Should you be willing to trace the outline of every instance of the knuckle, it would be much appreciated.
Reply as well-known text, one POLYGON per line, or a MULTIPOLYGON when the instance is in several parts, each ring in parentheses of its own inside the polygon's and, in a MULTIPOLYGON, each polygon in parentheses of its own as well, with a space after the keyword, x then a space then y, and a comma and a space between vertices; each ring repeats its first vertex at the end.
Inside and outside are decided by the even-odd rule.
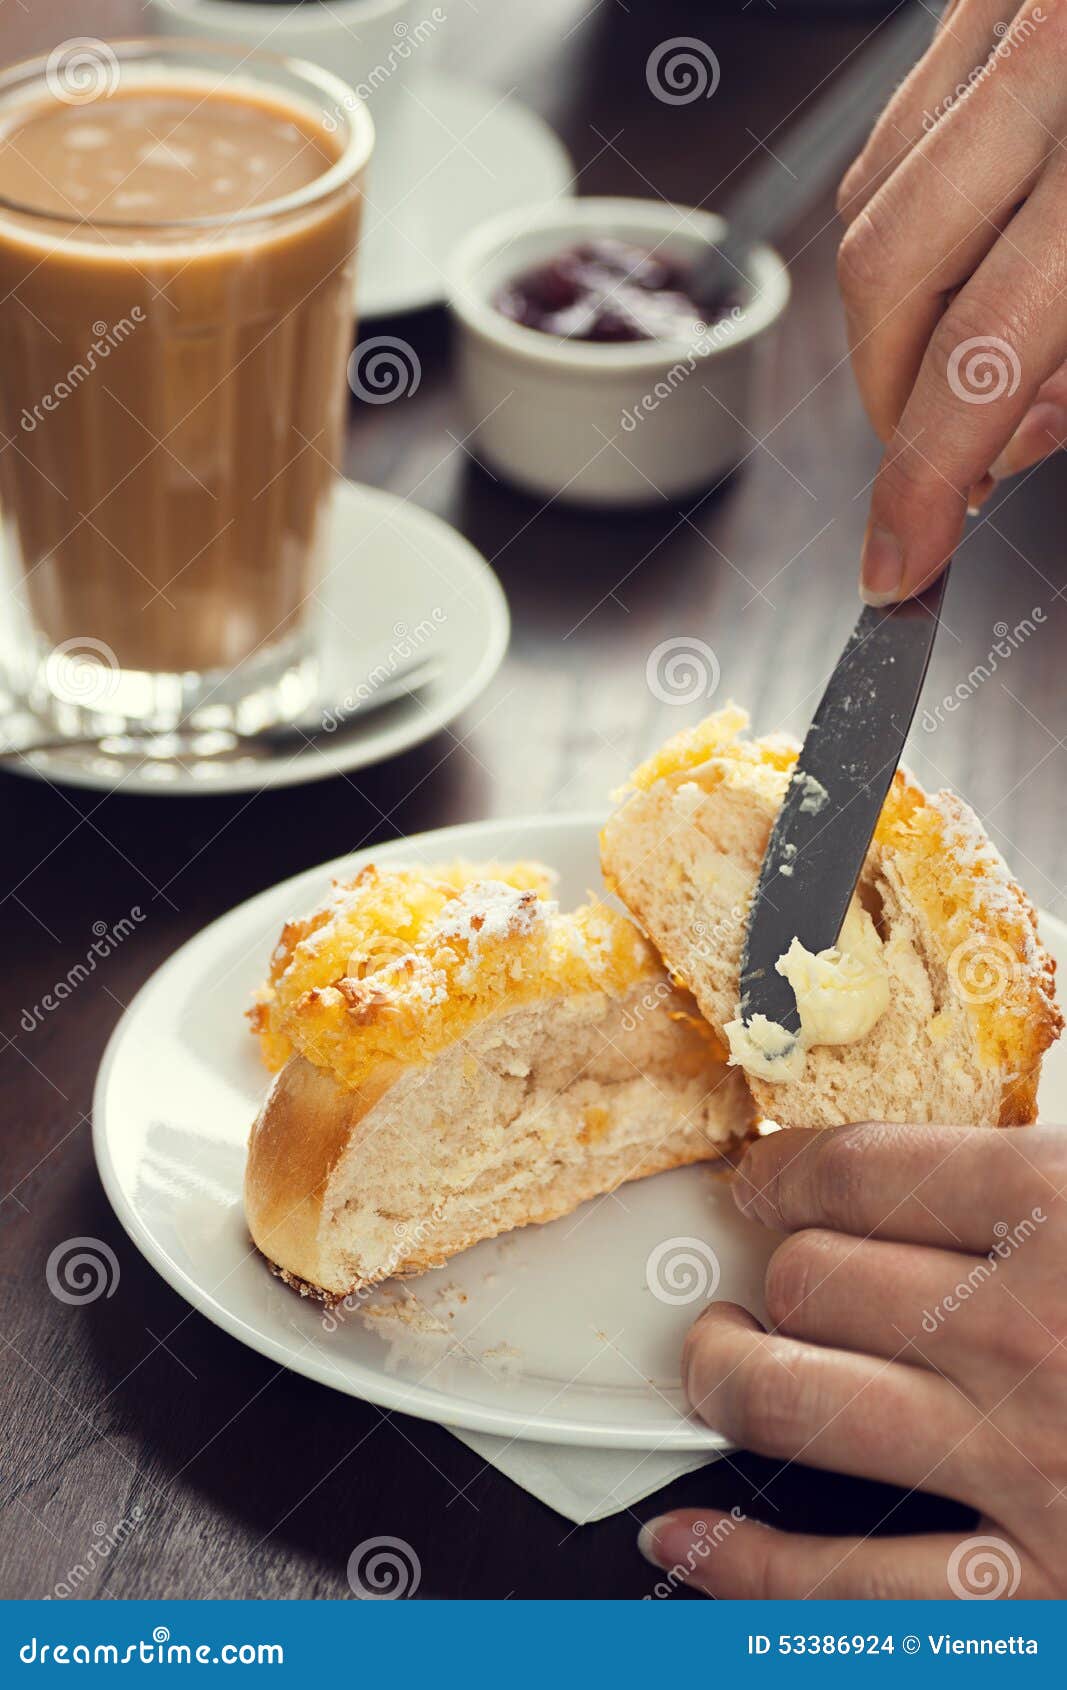
MULTIPOLYGON (((764 1599, 803 1600, 832 1597, 839 1594, 833 1587, 833 1573, 813 1566, 807 1557, 797 1553, 786 1538, 782 1544, 773 1547, 761 1569, 760 1594, 764 1599)), ((914 1569, 906 1563, 895 1563, 888 1560, 867 1566, 853 1576, 852 1584, 860 1584, 850 1592, 866 1600, 901 1600, 914 1593, 914 1569)))
POLYGON ((840 243, 837 255, 837 278, 839 289, 846 301, 855 301, 870 298, 880 293, 884 274, 884 255, 880 253, 869 216, 869 209, 865 208, 851 222, 840 243))
MULTIPOLYGON (((890 290, 897 274, 899 258, 899 220, 892 208, 892 197, 887 188, 883 188, 854 217, 841 240, 837 256, 837 272, 839 285, 846 300, 865 300, 881 298, 890 290)), ((846 177, 842 192, 851 179, 846 177)))
POLYGON ((1006 1273, 1002 1285, 1003 1295, 998 1322, 1003 1341, 1009 1343, 1024 1369, 1042 1364, 1049 1378, 1062 1378, 1067 1372, 1067 1312, 1062 1293, 1062 1272, 1058 1261, 1039 1263, 1030 1270, 1024 1283, 1016 1282, 1013 1293, 1008 1294, 1008 1277, 1006 1273), (1020 1303, 1025 1308, 1027 1317, 1021 1317, 1020 1303))
POLYGON ((792 1344, 769 1338, 740 1365, 730 1383, 733 1426, 740 1442, 757 1453, 789 1456, 807 1441, 808 1430, 819 1423, 821 1393, 818 1355, 805 1353, 792 1344))
POLYGON ((981 1330, 997 1359, 1007 1370, 1011 1378, 1031 1377, 1047 1355, 1051 1363, 1063 1355, 1062 1348, 1049 1357, 1050 1339, 1062 1341, 1067 1337, 1067 1319, 1057 1320, 1053 1309, 1041 1310, 1040 1325, 1037 1320, 1021 1316, 1018 1303, 1004 1295, 1001 1287, 1001 1293, 992 1311, 992 1318, 980 1311, 975 1311, 975 1325, 981 1324, 981 1330))
POLYGON ((864 1570, 862 1588, 858 1593, 864 1600, 885 1601, 901 1601, 914 1595, 914 1565, 904 1562, 891 1562, 887 1557, 885 1561, 871 1565, 864 1570))
POLYGON ((816 1167, 816 1191, 819 1209, 827 1224, 848 1231, 860 1215, 863 1190, 869 1179, 869 1162, 862 1136, 846 1132, 829 1135, 817 1146, 816 1167))
POLYGON ((761 1600, 803 1600, 811 1594, 813 1576, 804 1556, 790 1539, 776 1533, 768 1540, 766 1552, 758 1565, 754 1596, 761 1600))
POLYGON ((774 1325, 779 1327, 788 1326, 797 1315, 810 1313, 810 1300, 822 1279, 828 1246, 827 1236, 814 1229, 806 1229, 790 1236, 775 1251, 768 1264, 765 1282, 765 1301, 768 1313, 774 1325))
MULTIPOLYGON (((876 496, 884 505, 889 503, 904 504, 910 510, 927 505, 939 505, 951 491, 951 485, 946 485, 946 478, 935 465, 929 450, 917 443, 897 439, 891 443, 877 481, 876 496)), ((931 432, 929 427, 924 432, 928 437, 931 432)))
MULTIPOLYGON (((958 364, 961 348, 969 348, 976 357, 999 348, 1009 348, 1012 358, 1017 358, 1017 348, 1024 343, 1027 333, 1026 318, 1019 299, 1014 300, 1010 309, 1007 302, 981 294, 972 288, 959 296, 942 316, 931 337, 928 350, 937 375, 944 378, 951 394, 950 375, 955 368, 957 388, 967 378, 968 370, 958 364)), ((1015 372, 1009 367, 1009 378, 1015 372)))
MULTIPOLYGON (((1046 1232, 1046 1223, 1053 1222, 1046 1236, 1062 1232, 1067 1216, 1067 1208, 1057 1193, 1067 1185, 1067 1147, 1045 1145, 1035 1137, 1021 1156, 1011 1141, 1016 1134, 996 1134, 995 1155, 988 1164, 988 1176, 996 1183, 988 1188, 996 1191, 996 1217, 993 1227, 993 1247, 1003 1260, 1009 1253, 1014 1258, 1020 1244, 1025 1244, 1028 1256, 1030 1238, 1046 1232)), ((1032 1129, 1038 1134, 1045 1129, 1032 1129)))
POLYGON ((1039 1125, 1011 1134, 1012 1162, 1019 1163, 1020 1140, 1026 1140, 1023 1152, 1027 1165, 1025 1179, 1019 1181, 1019 1198, 1022 1203, 1040 1205, 1043 1196, 1047 1198, 1046 1209, 1055 1207, 1060 1211, 1061 1224, 1064 1218, 1064 1202, 1057 1195, 1067 1185, 1067 1134, 1058 1126, 1039 1125), (1049 1189, 1050 1180, 1055 1191, 1049 1189))

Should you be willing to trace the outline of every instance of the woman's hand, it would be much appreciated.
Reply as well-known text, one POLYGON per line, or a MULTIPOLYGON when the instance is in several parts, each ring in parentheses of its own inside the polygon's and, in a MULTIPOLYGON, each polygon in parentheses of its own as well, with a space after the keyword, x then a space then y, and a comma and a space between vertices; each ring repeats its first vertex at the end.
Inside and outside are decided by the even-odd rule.
POLYGON ((979 1594, 1067 1597, 1067 1296, 1067 1130, 1043 1126, 1011 1130, 865 1124, 822 1132, 782 1131, 751 1146, 734 1186, 740 1208, 787 1236, 769 1262, 766 1285, 769 1331, 736 1304, 713 1303, 690 1330, 683 1359, 684 1384, 695 1412, 742 1447, 788 1463, 794 1461, 951 1497, 977 1510, 980 1520, 968 1535, 848 1538, 789 1535, 730 1514, 686 1510, 649 1523, 642 1532, 642 1550, 660 1568, 711 1595, 734 1598, 929 1598, 979 1594))
POLYGON ((869 416, 887 448, 874 486, 862 567, 864 595, 870 603, 890 602, 920 590, 939 573, 959 541, 968 504, 979 504, 999 477, 1016 473, 1063 445, 1067 435, 1067 0, 1045 0, 1016 9, 1008 0, 959 0, 950 4, 929 50, 888 106, 839 190, 839 210, 848 227, 839 252, 839 276, 847 315, 853 364, 869 416))

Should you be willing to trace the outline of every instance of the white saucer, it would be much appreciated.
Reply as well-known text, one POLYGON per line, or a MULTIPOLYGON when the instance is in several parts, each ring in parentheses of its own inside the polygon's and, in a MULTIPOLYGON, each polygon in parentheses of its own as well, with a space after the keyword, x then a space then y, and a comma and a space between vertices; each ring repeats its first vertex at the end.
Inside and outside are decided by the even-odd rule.
POLYGON ((380 762, 424 741, 454 719, 488 686, 506 651, 510 625, 506 599, 495 575, 477 549, 441 519, 389 493, 343 481, 336 488, 326 581, 317 596, 316 624, 324 700, 343 700, 377 664, 395 668, 408 652, 438 658, 441 672, 416 696, 369 716, 365 724, 268 758, 143 760, 110 757, 93 748, 68 748, 36 754, 4 764, 7 769, 70 785, 129 793, 229 793, 308 782, 380 762))
POLYGON ((408 105, 406 127, 386 173, 384 161, 372 161, 367 190, 367 220, 357 266, 357 299, 360 320, 423 309, 443 301, 445 264, 454 246, 476 223, 522 204, 547 201, 570 193, 574 175, 572 162, 555 133, 537 116, 507 94, 438 75, 415 78, 400 91, 399 99, 408 105))
MULTIPOLYGON (((599 879, 596 814, 497 820, 425 834, 310 871, 235 908, 180 950, 137 995, 110 1041, 95 1088, 94 1153, 108 1196, 133 1243, 189 1304, 254 1349, 295 1371, 356 1397, 450 1426, 534 1441, 652 1450, 724 1448, 726 1440, 683 1414, 678 1365, 683 1334, 703 1303, 708 1280, 688 1299, 660 1300, 649 1287, 649 1259, 668 1241, 712 1249, 720 1272, 716 1294, 760 1311, 763 1271, 775 1238, 738 1214, 724 1181, 707 1168, 681 1169, 626 1186, 565 1218, 485 1243, 407 1285, 429 1317, 448 1329, 445 1337, 418 1340, 398 1322, 388 1334, 366 1328, 358 1309, 331 1319, 274 1278, 251 1246, 243 1220, 241 1189, 247 1132, 266 1082, 242 1015, 285 918, 313 906, 335 873, 350 873, 361 860, 540 857, 561 870, 560 898, 577 903, 599 879)), ((1067 1044, 1046 1060, 1041 1097, 1045 1118, 1067 1119, 1067 1044)), ((1061 964, 1067 964, 1067 928, 1049 917, 1042 936, 1061 964)), ((680 1270, 675 1289, 690 1285, 680 1270)))

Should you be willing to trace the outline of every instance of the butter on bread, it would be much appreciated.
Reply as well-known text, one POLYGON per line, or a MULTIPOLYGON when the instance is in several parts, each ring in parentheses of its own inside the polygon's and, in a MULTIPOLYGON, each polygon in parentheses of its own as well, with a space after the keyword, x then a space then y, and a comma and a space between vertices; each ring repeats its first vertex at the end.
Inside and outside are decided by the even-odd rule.
POLYGON ((553 1218, 631 1178, 721 1154, 750 1132, 755 1118, 748 1090, 689 996, 668 979, 654 950, 626 917, 599 901, 562 914, 549 896, 553 876, 539 864, 456 864, 435 867, 367 865, 304 919, 287 923, 271 959, 269 978, 251 1014, 268 1067, 279 1071, 251 1132, 245 1183, 245 1209, 254 1242, 285 1279, 329 1302, 392 1275, 414 1273, 512 1227, 553 1218))
MULTIPOLYGON (((886 800, 856 895, 881 934, 890 983, 889 1006, 863 1038, 853 1044, 813 1046, 798 1080, 777 1082, 750 1075, 749 1083, 761 1114, 784 1124, 823 1126, 864 1118, 1013 1126, 1034 1120, 1041 1058, 1063 1027, 1054 992, 1054 965, 1038 939, 1035 913, 971 810, 951 793, 928 794, 901 769, 886 800)), ((799 748, 784 736, 750 739, 746 713, 731 705, 671 739, 635 773, 601 836, 604 877, 656 945, 675 978, 692 992, 718 1035, 736 1015, 744 928, 768 838, 799 748)))

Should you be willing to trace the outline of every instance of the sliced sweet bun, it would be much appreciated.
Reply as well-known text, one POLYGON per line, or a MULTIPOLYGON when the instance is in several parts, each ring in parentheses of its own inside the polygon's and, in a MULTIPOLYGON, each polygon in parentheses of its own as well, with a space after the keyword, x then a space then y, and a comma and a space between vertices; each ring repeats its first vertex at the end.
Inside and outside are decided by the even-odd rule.
POLYGON ((600 904, 562 915, 544 895, 549 877, 536 865, 367 870, 304 923, 290 924, 275 955, 270 984, 254 1015, 270 1065, 283 1064, 251 1133, 245 1184, 246 1214, 254 1242, 286 1280, 329 1303, 391 1276, 417 1273, 487 1237, 570 1212, 582 1201, 652 1172, 721 1155, 747 1136, 755 1118, 748 1090, 687 994, 668 980, 654 951, 626 918, 600 904))
MULTIPOLYGON (((951 794, 928 795, 901 770, 888 796, 856 893, 883 939, 890 984, 889 1007, 866 1036, 853 1044, 812 1047, 800 1080, 775 1083, 750 1075, 749 1082, 760 1115, 784 1124, 819 1127, 866 1119, 1007 1126, 1034 1121, 1041 1057, 1063 1028, 1054 993, 1054 965, 1037 938, 1035 913, 970 809, 951 794)), ((749 739, 745 712, 729 707, 673 739, 636 772, 601 837, 604 877, 660 951, 674 977, 690 989, 717 1035, 737 1015, 740 962, 747 914, 771 828, 781 804, 798 747, 784 738, 749 739)))

